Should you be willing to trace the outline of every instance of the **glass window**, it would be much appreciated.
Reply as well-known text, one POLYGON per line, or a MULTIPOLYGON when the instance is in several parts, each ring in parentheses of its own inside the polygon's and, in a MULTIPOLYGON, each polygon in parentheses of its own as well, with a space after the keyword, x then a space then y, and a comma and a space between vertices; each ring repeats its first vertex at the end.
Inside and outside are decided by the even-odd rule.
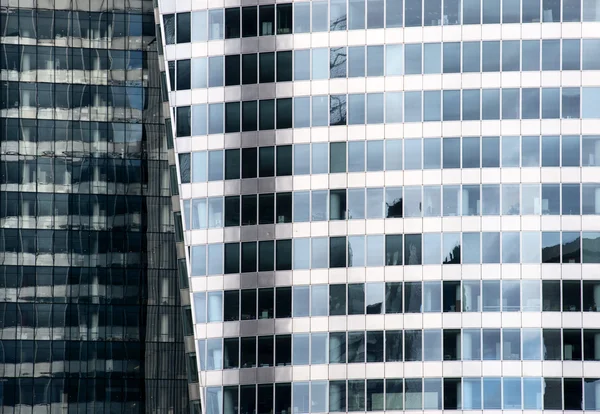
POLYGON ((580 167, 580 145, 581 137, 577 135, 575 136, 562 136, 562 167, 580 167))
POLYGON ((487 0, 483 2, 483 24, 495 24, 500 23, 500 0, 487 0))
POLYGON ((560 70, 560 40, 542 40, 542 70, 560 70))
POLYGON ((422 213, 422 186, 408 186, 404 188, 404 196, 403 200, 404 212, 404 217, 421 217, 422 213))
POLYGON ((466 121, 469 120, 481 120, 481 115, 480 90, 477 89, 473 90, 462 90, 463 97, 462 114, 462 119, 466 121))
MULTIPOLYGON (((483 72, 496 72, 500 71, 500 41, 487 41, 483 43, 482 52, 482 56, 483 72)), ((491 0, 490 3, 492 3, 496 0, 491 0)))
MULTIPOLYGON (((423 312, 441 312, 441 286, 440 282, 423 282, 423 312)), ((428 242, 424 239, 424 243, 428 242)), ((427 246, 425 243, 425 247, 427 246)))
POLYGON ((365 248, 365 236, 349 236, 348 239, 348 267, 362 267, 366 265, 365 248))
MULTIPOLYGON (((421 92, 404 92, 405 102, 404 106, 405 110, 405 122, 421 122, 422 117, 421 96, 421 92)), ((600 115, 600 109, 599 112, 600 115)))
POLYGON ((562 70, 580 70, 580 39, 562 39, 562 70))
POLYGON ((422 0, 405 0, 405 27, 418 27, 422 26, 422 0))
MULTIPOLYGON (((502 71, 520 71, 520 60, 521 48, 520 41, 517 40, 513 41, 502 41, 502 71)), ((517 2, 520 0, 516 0, 517 2)))
POLYGON ((405 265, 417 265, 422 264, 422 259, 421 234, 406 234, 405 237, 405 244, 404 242, 405 250, 404 255, 405 265))
POLYGON ((502 119, 519 119, 520 113, 520 108, 519 89, 510 88, 502 89, 502 119))
POLYGON ((463 24, 481 24, 481 0, 463 0, 463 24))
POLYGON ((580 215, 580 184, 562 184, 562 215, 580 215))
POLYGON ((424 103, 424 112, 423 117, 424 121, 441 121, 441 96, 440 91, 424 91, 424 97, 423 95, 424 103))
POLYGON ((365 188, 359 189, 348 189, 348 204, 347 202, 348 210, 348 219, 364 219, 366 215, 365 204, 365 188))
POLYGON ((463 42, 463 72, 480 72, 481 59, 480 56, 480 42, 463 42))
POLYGON ((329 169, 328 164, 328 143, 313 143, 312 146, 312 174, 323 174, 328 173, 329 169))
POLYGON ((442 24, 441 15, 441 0, 425 0, 424 5, 424 26, 439 26, 442 24))
POLYGON ((358 125, 365 124, 365 94, 349 94, 348 97, 348 125, 358 125))
POLYGON ((209 29, 209 40, 218 40, 223 39, 224 35, 224 9, 212 9, 208 11, 209 29))
POLYGON ((404 55, 402 50, 403 44, 398 44, 396 45, 386 45, 386 54, 385 58, 386 72, 386 76, 394 76, 403 75, 404 66, 403 57, 404 55))
POLYGON ((421 139, 404 139, 404 170, 417 170, 422 168, 422 156, 421 139))
POLYGON ((347 19, 346 0, 330 0, 330 22, 329 26, 331 31, 338 31, 347 29, 347 19))
POLYGON ((584 87, 582 93, 582 118, 587 119, 595 119, 600 118, 600 88, 590 87, 584 87))
MULTIPOLYGON (((207 24, 207 10, 199 11, 192 12, 191 17, 192 42, 205 42, 207 39, 207 30, 206 32, 207 24)), ((165 22, 165 28, 166 26, 166 20, 165 22)))
POLYGON ((329 258, 328 249, 328 238, 321 237, 321 238, 311 238, 311 268, 315 269, 328 267, 328 256, 329 258))
MULTIPOLYGON (((423 71, 424 74, 436 74, 441 73, 441 65, 442 61, 441 52, 441 43, 426 43, 423 50, 424 56, 423 62, 424 66, 423 71)), ((388 55, 390 52, 390 46, 388 46, 388 55)), ((444 62, 444 68, 445 66, 445 60, 444 62)))
POLYGON ((423 211, 425 217, 441 217, 441 186, 424 186, 423 189, 423 211))
POLYGON ((383 46, 367 46, 367 76, 383 76, 384 72, 384 50, 383 46))
POLYGON ((560 8, 561 4, 560 0, 543 0, 542 4, 543 12, 542 17, 543 15, 543 22, 561 22, 561 17, 560 8))
MULTIPOLYGON (((406 44, 404 48, 405 52, 405 74, 409 75, 412 74, 422 74, 422 43, 416 43, 414 44, 406 44)), ((421 1, 419 0, 407 0, 410 1, 421 1)))
POLYGON ((480 233, 463 233, 462 250, 462 263, 467 264, 476 264, 480 263, 480 259, 481 255, 480 250, 481 249, 480 242, 480 233))
POLYGON ((522 119, 540 119, 540 90, 537 88, 522 88, 522 119))
POLYGON ((294 33, 306 33, 310 32, 310 3, 294 3, 294 10, 293 14, 294 18, 294 33))
POLYGON ((522 1, 522 23, 529 23, 540 22, 540 0, 532 0, 528 1, 522 1))
POLYGON ((367 141, 367 171, 383 171, 384 154, 383 153, 383 141, 367 141))
POLYGON ((328 217, 327 201, 328 201, 328 190, 321 190, 319 191, 312 191, 312 198, 311 221, 326 221, 328 217))
POLYGON ((440 361, 441 359, 442 348, 441 339, 441 330, 423 330, 423 341, 424 345, 423 356, 425 361, 440 361))
POLYGON ((439 233, 423 233, 423 245, 422 264, 440 264, 441 260, 441 238, 439 233))
POLYGON ((348 77, 365 77, 365 46, 356 46, 354 47, 348 47, 348 77))
MULTIPOLYGON (((386 187, 385 190, 385 218, 398 218, 402 217, 402 206, 403 202, 402 197, 402 187, 386 187)), ((367 189, 367 196, 369 196, 369 191, 372 189, 367 189)))
POLYGON ((367 203, 366 218, 383 218, 384 196, 383 188, 367 188, 367 198, 366 196, 367 203))
POLYGON ((365 172, 365 141, 349 141, 348 144, 348 172, 365 172))

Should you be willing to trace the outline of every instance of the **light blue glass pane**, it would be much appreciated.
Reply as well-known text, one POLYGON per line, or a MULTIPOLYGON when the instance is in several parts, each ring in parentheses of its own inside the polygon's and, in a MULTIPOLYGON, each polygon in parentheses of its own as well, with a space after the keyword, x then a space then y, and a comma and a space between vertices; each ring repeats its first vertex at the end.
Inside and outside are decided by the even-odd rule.
POLYGON ((311 198, 311 221, 326 221, 328 217, 328 208, 327 210, 328 202, 328 190, 323 190, 319 191, 312 191, 311 198))
POLYGON ((206 362, 206 370, 222 370, 222 338, 215 338, 213 339, 208 339, 206 342, 206 351, 207 355, 206 362))
POLYGON ((209 58, 208 65, 209 69, 208 84, 209 87, 216 87, 223 86, 224 80, 224 60, 223 56, 215 56, 209 58))
POLYGON ((520 137, 516 136, 503 136, 502 139, 502 167, 520 167, 520 137))
POLYGON ((549 40, 542 40, 542 70, 560 70, 560 41, 557 39, 553 39, 549 40))
POLYGON ((321 32, 328 31, 329 29, 328 11, 329 5, 327 1, 312 1, 312 32, 321 32))
POLYGON ((194 294, 194 317, 195 315, 194 323, 206 323, 206 292, 199 292, 194 294))
POLYGON ((443 185, 443 214, 445 217, 450 216, 456 216, 460 215, 461 209, 461 199, 462 195, 460 191, 460 186, 453 186, 443 185))
POLYGON ((542 88, 542 119, 556 119, 560 118, 560 88, 542 88))
POLYGON ((324 285, 311 285, 311 316, 327 316, 329 303, 328 302, 328 285, 322 284, 324 285))
MULTIPOLYGON (((309 413, 310 411, 309 386, 310 382, 294 382, 293 385, 293 409, 292 407, 294 413, 309 413)), ((302 3, 295 3, 298 4, 304 4, 302 3)), ((308 346, 307 349, 308 352, 308 346)))
POLYGON ((341 31, 347 29, 347 15, 346 0, 330 0, 330 31, 341 31))
POLYGON ((543 402, 542 387, 542 378, 523 378, 523 393, 524 399, 523 404, 523 408, 527 410, 532 409, 541 410, 543 402))
POLYGON ((383 188, 367 188, 367 218, 383 218, 384 197, 383 188))
POLYGON ((434 378, 425 378, 424 381, 424 396, 428 396, 428 398, 424 398, 424 410, 441 410, 442 406, 442 379, 434 378))
POLYGON ((310 306, 310 286, 294 286, 293 289, 293 317, 305 317, 309 316, 310 306))
MULTIPOLYGON (((532 328, 528 329, 523 329, 522 333, 523 349, 523 360, 534 360, 538 361, 541 360, 541 350, 542 342, 541 329, 537 328, 532 328)), ((527 404, 527 396, 525 399, 525 404, 527 404)), ((532 407, 525 406, 525 409, 532 407)), ((525 391, 525 396, 527 393, 525 391)))
POLYGON ((403 59, 404 55, 403 50, 403 44, 398 44, 396 45, 386 45, 386 76, 398 76, 404 74, 404 63, 403 59))
POLYGON ((192 135, 206 135, 208 130, 207 117, 207 104, 200 104, 198 105, 192 105, 192 135))
POLYGON ((523 263, 540 263, 541 257, 541 245, 540 236, 539 232, 523 232, 522 235, 522 259, 521 257, 523 263))
POLYGON ((540 71, 540 62, 541 58, 540 49, 540 40, 522 40, 522 71, 540 71))
POLYGON ((482 241, 483 263, 500 263, 500 233, 490 232, 483 232, 482 235, 482 241))
POLYGON ((482 72, 498 72, 500 69, 500 41, 486 41, 482 43, 482 72))
POLYGON ((192 272, 192 276, 202 276, 206 275, 206 245, 199 245, 197 246, 192 246, 191 251, 192 272))
POLYGON ((384 97, 383 93, 371 93, 367 95, 367 124, 380 124, 384 121, 383 117, 384 109, 384 102, 383 104, 384 97))
MULTIPOLYGON (((442 354, 441 350, 442 346, 441 341, 441 330, 423 330, 423 339, 424 347, 423 356, 425 361, 440 361, 442 354)), ((437 408, 436 406, 431 408, 437 408)))
POLYGON ((191 201, 192 200, 188 199, 187 200, 183 200, 183 213, 185 225, 185 230, 190 230, 191 228, 191 201))
POLYGON ((348 207, 349 219, 365 219, 365 188, 360 189, 348 189, 348 207))
POLYGON ((310 238, 298 238, 294 240, 294 252, 293 267, 295 270, 300 269, 310 269, 310 238))
POLYGON ((463 378, 462 388, 463 402, 463 410, 480 410, 482 407, 481 390, 482 392, 482 383, 481 378, 463 378))
POLYGON ((503 389, 504 409, 521 409, 521 378, 509 378, 505 377, 503 380, 503 389))
POLYGON ((414 44, 405 44, 405 75, 416 74, 422 74, 422 43, 416 43, 414 44))
POLYGON ((502 89, 502 119, 519 119, 520 113, 520 93, 519 89, 509 88, 507 89, 502 89))
POLYGON ((294 100, 294 128, 303 128, 310 127, 310 97, 295 97, 294 100))
POLYGON ((476 264, 480 263, 480 233, 463 233, 463 240, 462 259, 462 263, 467 264, 476 264))
POLYGON ((224 105, 222 104, 209 104, 209 134, 218 134, 223 133, 224 119, 223 113, 223 109, 224 105))
POLYGON ((382 171, 384 166, 383 141, 367 141, 367 171, 382 171))
POLYGON ((423 257, 422 255, 423 264, 441 264, 441 238, 439 233, 424 233, 423 236, 423 257))
POLYGON ((444 55, 443 60, 443 73, 459 73, 461 69, 461 56, 460 54, 461 44, 457 42, 451 42, 447 43, 444 43, 443 52, 444 55))
POLYGON ((384 50, 383 46, 367 46, 367 76, 384 76, 384 50))
POLYGON ((192 182, 206 182, 208 177, 207 176, 207 155, 206 151, 201 151, 192 153, 192 182))
POLYGON ((361 267, 365 266, 366 262, 365 253, 365 236, 348 236, 348 259, 349 267, 361 267))
POLYGON ((208 387, 206 390, 206 414, 223 414, 222 399, 222 389, 219 387, 208 387))
POLYGON ((482 92, 482 120, 496 120, 500 119, 500 89, 484 89, 482 92))
POLYGON ((423 186, 423 211, 425 217, 441 217, 441 203, 442 199, 440 186, 423 186))
POLYGON ((428 43, 424 45, 424 74, 436 74, 441 73, 441 43, 428 43))
POLYGON ((192 40, 194 42, 205 42, 207 39, 207 13, 206 10, 192 12, 191 20, 192 40))
POLYGON ((328 238, 315 238, 311 239, 311 269, 328 268, 328 238))
POLYGON ((365 94, 349 94, 348 97, 348 125, 357 125, 365 124, 365 94))
POLYGON ((208 302, 208 313, 207 322, 221 322, 223 318, 223 312, 222 308, 223 304, 223 292, 208 292, 207 296, 208 302))
POLYGON ((520 71, 520 60, 521 48, 520 41, 516 40, 514 41, 502 41, 502 71, 520 71))
POLYGON ((466 121, 469 120, 481 120, 481 115, 480 90, 463 90, 463 98, 462 119, 466 121))
POLYGON ((208 228, 216 228, 223 227, 223 197, 212 197, 208 199, 208 228))
POLYGON ((540 119, 540 90, 537 88, 522 88, 522 119, 540 119))
MULTIPOLYGON (((310 80, 310 49, 306 49, 304 50, 294 50, 294 80, 310 80)), ((296 4, 301 4, 300 2, 296 4)))
POLYGON ((294 33, 306 33, 310 32, 310 3, 294 3, 294 33))
POLYGON ((306 192, 294 192, 294 201, 293 212, 294 216, 293 221, 296 222, 306 222, 310 221, 310 194, 307 190, 306 192))
POLYGON ((312 80, 329 79, 329 50, 326 48, 320 48, 316 49, 312 49, 312 80))
POLYGON ((223 274, 223 244, 209 244, 208 247, 208 274, 212 275, 223 274))
POLYGON ((386 159, 385 162, 385 169, 389 171, 392 170, 402 170, 402 140, 385 140, 386 149, 385 154, 386 159))
POLYGON ((600 118, 600 87, 584 87, 582 92, 582 119, 596 119, 600 118))
POLYGON ((481 64, 481 51, 480 53, 481 46, 481 42, 463 42, 463 72, 480 72, 481 64))
POLYGON ((405 102, 404 106, 405 110, 405 122, 421 122, 421 92, 404 92, 405 102))
POLYGON ((423 96, 424 104, 424 121, 439 121, 441 118, 441 95, 440 91, 425 91, 423 96))
POLYGON ((329 105, 328 96, 312 96, 312 127, 323 126, 327 126, 329 120, 328 116, 329 110, 329 105))
MULTIPOLYGON (((462 332, 462 360, 481 360, 481 329, 463 329, 462 332)), ((477 399, 481 405, 481 390, 480 387, 477 393, 473 390, 474 395, 477 399)), ((473 409, 477 409, 474 406, 473 409)))
POLYGON ((460 107, 461 109, 460 100, 460 91, 456 90, 444 90, 443 93, 443 121, 453 121, 460 120, 460 107))
POLYGON ((580 63, 581 59, 580 50, 580 39, 562 39, 562 70, 579 70, 581 66, 580 63))
POLYGON ((365 75, 365 46, 356 46, 354 47, 348 47, 348 77, 364 77, 365 75))
POLYGON ((224 27, 223 20, 223 9, 213 9, 209 11, 208 19, 209 21, 209 40, 216 40, 223 39, 224 30, 223 25, 224 27))
POLYGON ((312 146, 312 174, 319 174, 328 173, 329 169, 328 167, 329 163, 328 149, 329 145, 326 143, 313 143, 312 146))
POLYGON ((372 235, 367 237, 367 266, 383 266, 383 255, 384 247, 383 249, 384 237, 381 235, 372 235))
POLYGON ((574 88, 562 88, 562 119, 576 119, 580 118, 580 87, 574 88))
POLYGON ((348 144, 348 172, 365 172, 365 141, 349 141, 348 144))
POLYGON ((223 180, 224 161, 223 156, 223 150, 218 150, 214 151, 208 151, 208 181, 218 181, 223 180))
POLYGON ((328 412, 327 405, 328 386, 326 381, 311 381, 311 402, 312 412, 318 413, 328 412))
POLYGON ((192 61, 192 88, 206 88, 208 85, 207 81, 208 77, 208 73, 207 58, 193 58, 192 61))
MULTIPOLYGON (((292 363, 295 365, 308 365, 309 361, 310 339, 310 334, 293 334, 293 342, 292 363)), ((308 398, 308 391, 306 396, 308 398)), ((296 388, 293 389, 296 391, 296 388)))
POLYGON ((310 144, 298 144, 294 146, 294 175, 301 175, 310 174, 310 144))
POLYGON ((403 96, 402 92, 385 92, 386 102, 386 123, 398 123, 403 121, 403 96))

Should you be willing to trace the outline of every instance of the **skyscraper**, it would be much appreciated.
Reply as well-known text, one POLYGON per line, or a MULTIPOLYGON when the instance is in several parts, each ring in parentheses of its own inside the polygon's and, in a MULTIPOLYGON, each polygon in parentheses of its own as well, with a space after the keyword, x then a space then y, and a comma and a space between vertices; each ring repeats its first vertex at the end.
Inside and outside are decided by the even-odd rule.
POLYGON ((183 413, 189 410, 178 277, 171 208, 167 142, 163 120, 158 53, 152 2, 144 0, 106 1, 95 0, 75 1, 56 0, 20 1, 2 0, 0 12, 0 407, 1 413, 183 413))
POLYGON ((177 252, 187 260, 200 386, 207 414, 296 413, 419 410, 600 410, 600 86, 600 2, 596 0, 353 0, 207 3, 159 1, 165 43, 180 199, 174 205, 180 210, 185 243, 177 252))

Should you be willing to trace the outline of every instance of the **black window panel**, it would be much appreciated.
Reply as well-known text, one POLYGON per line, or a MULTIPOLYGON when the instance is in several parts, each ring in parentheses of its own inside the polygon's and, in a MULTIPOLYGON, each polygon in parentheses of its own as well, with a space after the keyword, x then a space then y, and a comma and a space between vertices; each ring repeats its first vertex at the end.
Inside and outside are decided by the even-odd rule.
POLYGON ((258 290, 258 319, 272 319, 274 315, 274 292, 273 288, 262 288, 258 290))
POLYGON ((256 289, 246 289, 241 291, 241 303, 240 307, 241 311, 241 320, 253 320, 257 318, 257 294, 256 289))
POLYGON ((577 280, 570 280, 568 281, 562 281, 563 312, 581 312, 581 281, 577 280))
POLYGON ((257 268, 257 242, 243 242, 241 246, 241 258, 242 262, 241 269, 242 272, 256 272, 257 268))
POLYGON ((259 11, 259 20, 260 36, 267 36, 275 34, 275 9, 274 5, 267 5, 265 6, 260 6, 259 11))
MULTIPOLYGON (((256 337, 242 337, 240 345, 241 350, 240 367, 243 368, 250 368, 256 366, 256 337)), ((252 389, 251 393, 249 390, 246 391, 248 395, 244 395, 245 388, 248 388, 248 386, 241 386, 241 391, 240 395, 242 403, 242 412, 253 413, 253 410, 249 411, 243 411, 244 404, 249 404, 251 401, 253 406, 255 403, 254 390, 254 386, 250 386, 252 389)))
POLYGON ((283 82, 292 81, 293 65, 292 55, 292 51, 284 51, 280 52, 277 52, 277 82, 283 82))
POLYGON ((394 331, 387 330, 385 333, 385 362, 398 362, 403 360, 403 345, 402 330, 394 331))
POLYGON ((274 352, 273 336, 262 336, 258 338, 258 367, 264 367, 273 366, 274 352))
POLYGON ((229 102, 225 104, 225 133, 234 133, 240 131, 240 102, 229 102))
POLYGON ((270 271, 274 270, 274 260, 275 246, 274 241, 259 241, 259 271, 270 271))
POLYGON ((237 7, 225 9, 225 38, 227 39, 240 38, 240 9, 241 8, 237 7))
POLYGON ((288 3, 286 4, 277 4, 277 34, 292 34, 292 27, 293 3, 288 3))
POLYGON ((191 111, 189 105, 184 107, 177 107, 176 133, 178 137, 191 136, 191 111))
POLYGON ((583 409, 582 404, 583 399, 582 382, 582 378, 564 378, 564 410, 575 410, 579 411, 583 409))
POLYGON ((257 178, 257 152, 258 152, 256 147, 249 148, 242 148, 242 178, 257 178))
POLYGON ((191 177, 191 158, 190 153, 183 153, 179 155, 179 163, 180 175, 181 183, 190 183, 191 177))
POLYGON ((546 410, 562 410, 562 378, 544 378, 544 404, 543 408, 546 410))
POLYGON ((275 414, 286 414, 291 412, 292 402, 291 391, 292 387, 290 383, 275 383, 275 414))
POLYGON ((582 333, 580 329, 563 329, 563 360, 572 361, 581 361, 583 356, 582 351, 582 333))
POLYGON ((257 101, 247 101, 242 103, 242 132, 252 131, 256 131, 258 126, 258 122, 257 113, 258 106, 257 101))
POLYGON ((239 243, 226 243, 224 247, 225 274, 239 273, 239 260, 240 262, 239 255, 239 250, 240 248, 239 243))
POLYGON ((282 146, 277 146, 276 167, 276 176, 288 176, 292 175, 293 166, 292 162, 293 156, 293 149, 292 145, 286 145, 282 146))
POLYGON ((275 338, 275 362, 276 366, 284 366, 291 365, 291 350, 292 346, 291 335, 277 335, 275 338))
POLYGON ((224 217, 225 227, 236 226, 240 226, 240 200, 239 196, 229 196, 225 197, 224 208, 224 217))
POLYGON ((394 313, 402 313, 402 282, 387 282, 385 286, 385 313, 393 314, 394 313))
POLYGON ((223 301, 224 305, 224 321, 235 321, 239 320, 240 305, 239 300, 239 290, 230 290, 224 292, 224 297, 223 301))
POLYGON ((277 122, 276 129, 287 129, 292 128, 292 98, 286 98, 282 99, 277 99, 277 122))
POLYGON ((259 130, 271 130, 275 127, 274 123, 275 119, 275 100, 260 100, 259 103, 259 130))
POLYGON ((329 285, 329 316, 346 315, 346 284, 337 284, 335 285, 329 285))
POLYGON ((175 92, 176 88, 176 74, 175 67, 176 61, 168 61, 168 66, 170 90, 175 92))
POLYGON ((292 314, 292 291, 291 287, 277 287, 275 292, 276 298, 276 318, 290 318, 292 314))
POLYGON ((240 149, 231 149, 225 151, 225 180, 236 179, 240 178, 240 149))
POLYGON ((404 286, 404 293, 405 313, 421 313, 422 297, 422 284, 419 282, 407 282, 404 286))
POLYGON ((242 84, 244 85, 257 83, 258 61, 258 55, 253 53, 251 54, 246 54, 242 55, 242 84))
MULTIPOLYGON (((346 237, 331 237, 329 241, 330 242, 329 251, 329 262, 331 268, 339 268, 346 267, 346 237)), ((364 314, 364 308, 363 311, 364 314)))
POLYGON ((190 13, 177 13, 177 29, 176 27, 177 34, 177 43, 189 43, 191 39, 190 36, 191 31, 190 30, 190 13))
POLYGON ((225 86, 229 86, 240 85, 241 80, 240 69, 241 59, 241 55, 226 55, 225 58, 225 86))
POLYGON ((543 335, 544 357, 543 355, 544 360, 561 360, 562 358, 561 333, 560 329, 543 329, 543 335))
POLYGON ((276 245, 276 270, 292 270, 292 239, 287 240, 277 240, 276 245))
POLYGON ((177 90, 189 90, 191 85, 190 80, 190 59, 184 60, 178 60, 177 63, 177 77, 176 75, 177 90))
POLYGON ((561 292, 560 281, 556 280, 555 281, 544 280, 542 283, 542 311, 553 311, 558 312, 561 308, 561 292))
POLYGON ((242 225, 257 225, 257 196, 253 194, 254 195, 246 195, 242 196, 242 206, 241 211, 242 225))
POLYGON ((384 362, 384 346, 383 331, 367 331, 366 336, 366 344, 367 362, 384 362))
MULTIPOLYGON (((223 369, 232 369, 239 368, 239 338, 224 338, 223 343, 223 369)), ((235 389, 235 393, 237 396, 237 389, 235 389)))
POLYGON ((259 152, 259 177, 273 177, 275 173, 275 161, 274 159, 275 155, 275 151, 274 147, 260 147, 259 152))
POLYGON ((250 7, 242 7, 242 37, 253 37, 257 36, 257 19, 258 15, 256 6, 250 7))
POLYGON ((292 192, 287 192, 285 193, 277 193, 276 198, 276 209, 277 223, 292 223, 292 192))
POLYGON ((275 55, 272 51, 267 53, 260 53, 259 58, 259 83, 270 83, 275 81, 275 55))
POLYGON ((446 410, 456 410, 460 408, 460 401, 459 396, 461 393, 461 378, 443 378, 443 385, 444 392, 443 409, 446 410))
POLYGON ((275 199, 273 193, 266 194, 259 194, 259 224, 274 224, 275 207, 274 204, 275 199))

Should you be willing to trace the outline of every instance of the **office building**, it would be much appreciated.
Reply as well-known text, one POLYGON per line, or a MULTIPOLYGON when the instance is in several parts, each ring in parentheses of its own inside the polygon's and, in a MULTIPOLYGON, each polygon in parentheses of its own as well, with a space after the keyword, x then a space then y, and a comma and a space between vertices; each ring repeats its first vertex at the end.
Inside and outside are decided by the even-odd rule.
POLYGON ((600 74, 600 2, 596 0, 347 0, 275 2, 160 1, 159 8, 175 150, 170 160, 179 185, 174 214, 182 234, 177 257, 186 261, 192 314, 196 358, 199 375, 197 390, 207 414, 473 410, 600 410, 600 74))
POLYGON ((189 410, 170 189, 167 144, 163 120, 158 53, 152 2, 144 0, 110 1, 76 1, 54 0, 22 1, 1 0, 0 16, 0 413, 182 413, 189 410))

